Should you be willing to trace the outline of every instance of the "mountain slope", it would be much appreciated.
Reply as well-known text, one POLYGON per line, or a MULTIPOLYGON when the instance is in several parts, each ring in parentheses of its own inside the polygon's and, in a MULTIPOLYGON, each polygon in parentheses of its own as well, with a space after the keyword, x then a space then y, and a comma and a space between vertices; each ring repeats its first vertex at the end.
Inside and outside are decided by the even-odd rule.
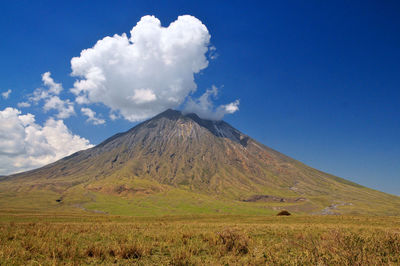
POLYGON ((179 213, 206 212, 249 213, 268 213, 278 209, 284 208, 297 212, 331 214, 336 213, 366 213, 398 215, 400 211, 400 198, 366 188, 343 179, 316 170, 267 147, 238 131, 225 122, 204 120, 193 114, 183 115, 180 111, 168 110, 126 132, 115 135, 93 148, 75 153, 54 163, 35 170, 7 177, 0 182, 0 209, 7 209, 2 203, 13 197, 21 202, 14 207, 24 209, 26 196, 35 195, 41 203, 35 209, 80 210, 95 210, 109 213, 138 215, 147 214, 179 213))

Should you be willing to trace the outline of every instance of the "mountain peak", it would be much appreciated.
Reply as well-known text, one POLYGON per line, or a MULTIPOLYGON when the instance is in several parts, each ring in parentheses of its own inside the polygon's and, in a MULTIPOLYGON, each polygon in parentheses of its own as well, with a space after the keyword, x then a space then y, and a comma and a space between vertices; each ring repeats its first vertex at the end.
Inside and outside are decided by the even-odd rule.
MULTIPOLYGON (((202 128, 206 130, 215 136, 219 138, 225 138, 240 144, 245 147, 247 144, 250 138, 234 128, 225 122, 221 120, 220 121, 210 120, 200 118, 197 114, 193 113, 183 113, 183 112, 171 109, 167 109, 167 110, 157 115, 144 123, 147 124, 147 127, 155 128, 157 123, 156 121, 162 118, 165 118, 171 121, 180 121, 180 125, 192 122, 198 125, 198 129, 202 128)), ((176 124, 171 127, 175 127, 175 130, 181 130, 176 126, 180 127, 176 124)), ((192 132, 194 129, 189 124, 188 126, 192 132)), ((168 128, 163 126, 162 128, 168 128)), ((196 134, 200 134, 198 131, 196 134)))
POLYGON ((163 112, 155 116, 154 118, 159 118, 164 117, 173 120, 175 120, 181 117, 182 116, 182 112, 177 110, 169 109, 168 109, 163 112))

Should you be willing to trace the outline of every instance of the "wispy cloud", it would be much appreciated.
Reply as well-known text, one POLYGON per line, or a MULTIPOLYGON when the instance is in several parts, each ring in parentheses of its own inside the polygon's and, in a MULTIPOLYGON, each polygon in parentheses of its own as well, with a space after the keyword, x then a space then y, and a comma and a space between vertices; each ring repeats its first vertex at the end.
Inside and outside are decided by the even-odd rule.
MULTIPOLYGON (((61 83, 56 83, 51 76, 51 72, 47 72, 42 75, 42 81, 46 88, 37 88, 29 98, 29 101, 35 104, 37 104, 42 101, 44 102, 43 109, 46 113, 51 110, 55 110, 59 113, 55 114, 57 118, 64 119, 69 117, 75 114, 74 103, 67 99, 66 100, 60 99, 59 95, 63 88, 61 83)), ((22 107, 28 107, 28 103, 20 103, 22 107)))
POLYGON ((62 100, 57 96, 49 96, 49 97, 45 99, 45 103, 43 107, 44 111, 55 110, 59 111, 58 112, 56 116, 58 117, 56 118, 64 119, 70 117, 70 116, 75 114, 74 106, 72 102, 69 100, 62 100))
POLYGON ((16 105, 20 108, 26 108, 31 106, 32 105, 28 102, 20 102, 16 105))
POLYGON ((239 99, 233 102, 225 105, 221 105, 215 108, 213 103, 212 98, 216 98, 218 94, 218 88, 213 84, 212 88, 207 90, 203 95, 196 99, 189 98, 184 107, 184 113, 196 113, 200 117, 204 119, 220 120, 227 114, 231 114, 239 110, 239 99))
POLYGON ((8 99, 12 91, 13 90, 9 89, 5 92, 1 93, 1 94, 4 99, 8 99))

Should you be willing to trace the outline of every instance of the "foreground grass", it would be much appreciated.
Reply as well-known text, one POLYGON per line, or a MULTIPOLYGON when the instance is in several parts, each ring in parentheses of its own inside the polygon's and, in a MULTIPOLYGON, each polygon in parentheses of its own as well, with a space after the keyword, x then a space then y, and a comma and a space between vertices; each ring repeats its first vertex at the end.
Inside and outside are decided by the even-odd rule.
POLYGON ((266 264, 297 265, 309 264, 316 265, 336 265, 400 264, 400 218, 390 217, 302 216, 295 217, 206 215, 198 216, 133 217, 96 215, 90 216, 49 214, 45 215, 2 213, 0 217, 0 265, 42 265, 65 264, 70 265, 93 264, 133 264, 146 265, 150 264, 195 265, 207 264, 220 265, 262 265, 266 264))

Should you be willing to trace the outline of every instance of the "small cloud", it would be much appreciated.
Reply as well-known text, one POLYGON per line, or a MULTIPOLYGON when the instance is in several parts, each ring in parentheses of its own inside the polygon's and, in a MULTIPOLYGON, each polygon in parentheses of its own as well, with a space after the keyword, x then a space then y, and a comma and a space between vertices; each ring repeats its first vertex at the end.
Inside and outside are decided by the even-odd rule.
POLYGON ((32 105, 28 102, 21 102, 16 105, 20 108, 26 108, 31 106, 32 105))
POLYGON ((226 105, 223 105, 219 108, 222 108, 225 113, 227 114, 231 114, 239 110, 239 106, 240 102, 241 101, 237 100, 231 103, 226 105))
POLYGON ((44 111, 46 112, 53 109, 58 111, 57 118, 64 119, 69 117, 75 114, 73 103, 69 101, 71 100, 62 100, 57 96, 49 96, 49 97, 45 99, 45 103, 43 107, 44 111))
POLYGON ((29 101, 35 103, 33 104, 38 104, 38 102, 49 97, 49 95, 48 91, 42 88, 37 88, 37 90, 36 88, 31 96, 30 94, 29 101))
POLYGON ((211 46, 208 51, 208 57, 212 60, 214 60, 218 58, 219 56, 219 54, 215 51, 217 50, 215 46, 211 46))
POLYGON ((46 73, 42 74, 42 80, 45 86, 46 85, 49 89, 49 93, 57 95, 61 94, 60 93, 63 89, 61 83, 58 83, 54 82, 53 78, 51 77, 51 73, 49 72, 44 72, 46 73))
MULTIPOLYGON (((38 88, 34 90, 33 94, 29 97, 29 101, 37 105, 40 101, 44 101, 43 111, 47 112, 51 110, 55 110, 58 111, 57 118, 61 119, 65 119, 75 114, 74 103, 69 100, 64 100, 59 97, 59 95, 63 88, 61 83, 56 83, 51 76, 51 72, 45 72, 42 77, 43 84, 48 88, 38 88)), ((31 104, 29 103, 20 103, 19 107, 29 107, 24 105, 31 104)))
POLYGON ((12 91, 13 90, 9 89, 5 92, 1 93, 1 94, 4 99, 8 99, 12 91))
POLYGON ((239 110, 239 99, 233 102, 225 105, 221 105, 214 109, 214 105, 211 98, 216 98, 218 94, 218 88, 213 85, 212 88, 207 90, 203 95, 196 99, 189 98, 184 107, 183 112, 186 113, 196 113, 200 117, 204 119, 216 120, 220 120, 227 114, 231 114, 239 110))
POLYGON ((86 116, 88 117, 87 122, 92 122, 92 124, 97 125, 104 124, 105 122, 105 120, 96 117, 96 112, 95 112, 89 108, 87 108, 83 107, 82 109, 81 107, 81 112, 86 116))
POLYGON ((119 115, 113 112, 110 112, 109 116, 112 121, 113 119, 113 121, 119 118, 120 118, 119 115))

